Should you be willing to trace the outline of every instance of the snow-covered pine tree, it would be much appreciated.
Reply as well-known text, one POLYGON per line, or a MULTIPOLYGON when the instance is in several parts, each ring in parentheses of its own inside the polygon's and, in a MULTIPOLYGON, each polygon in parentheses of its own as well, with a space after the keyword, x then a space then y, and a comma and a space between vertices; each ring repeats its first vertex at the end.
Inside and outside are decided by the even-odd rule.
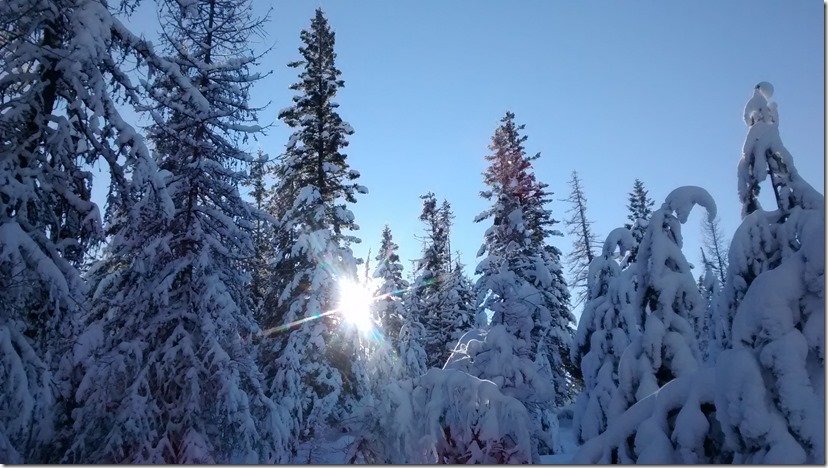
POLYGON ((399 247, 393 239, 390 227, 386 225, 382 233, 380 250, 376 258, 377 266, 372 276, 380 284, 373 295, 378 298, 375 307, 383 336, 398 361, 396 365, 399 378, 417 377, 426 371, 426 355, 421 342, 425 332, 422 325, 405 305, 403 298, 410 284, 401 276, 403 268, 397 251, 399 247))
POLYGON ((634 305, 642 320, 642 334, 633 340, 622 357, 619 367, 619 386, 611 404, 611 418, 621 413, 674 378, 692 373, 699 367, 700 355, 696 338, 705 307, 688 263, 681 250, 682 244, 681 225, 686 221, 693 206, 699 204, 707 209, 709 218, 716 215, 716 206, 709 194, 699 187, 687 186, 677 188, 670 193, 661 208, 654 212, 639 246, 636 263, 632 266, 640 283, 635 295, 634 305))
POLYGON ((717 374, 723 389, 716 397, 727 445, 736 453, 735 461, 750 463, 825 463, 824 394, 825 371, 824 297, 824 198, 798 175, 792 157, 781 141, 775 103, 768 101, 774 90, 768 82, 762 82, 755 87, 753 97, 745 107, 745 122, 749 127, 739 167, 739 193, 742 204, 743 222, 734 235, 729 254, 729 269, 719 308, 725 344, 732 348, 719 355, 717 374), (769 175, 777 204, 776 211, 763 211, 756 197, 760 184, 769 175))
MULTIPOLYGON (((390 228, 387 224, 382 231, 376 269, 370 274, 367 260, 365 266, 365 285, 379 284, 373 292, 372 317, 377 327, 372 330, 356 358, 365 361, 357 369, 358 401, 342 428, 352 437, 345 450, 345 461, 350 464, 364 464, 391 463, 392 457, 388 450, 388 431, 383 425, 385 415, 382 400, 387 387, 393 382, 410 377, 406 363, 400 357, 409 351, 410 344, 407 340, 402 351, 400 340, 401 330, 409 320, 408 313, 402 304, 401 295, 409 285, 402 277, 402 267, 397 251, 399 247, 393 240, 390 228)), ((420 363, 415 367, 418 375, 424 370, 425 354, 419 343, 415 343, 419 350, 420 363)))
POLYGON ((712 220, 706 218, 702 220, 702 225, 703 243, 702 247, 704 256, 709 260, 703 263, 710 266, 718 277, 718 281, 720 285, 725 282, 728 263, 727 256, 727 250, 728 244, 723 231, 720 225, 720 219, 717 217, 712 220))
POLYGON ((438 326, 442 328, 446 343, 440 362, 446 362, 459 339, 469 330, 475 327, 475 318, 476 310, 474 296, 473 284, 464 272, 465 266, 460 262, 459 255, 451 271, 447 273, 445 280, 441 285, 440 294, 441 313, 438 317, 438 326))
POLYGON ((426 352, 426 367, 442 367, 450 353, 454 331, 445 328, 445 322, 451 318, 443 316, 448 314, 444 286, 449 276, 451 265, 449 240, 452 215, 449 204, 445 200, 439 207, 434 193, 430 192, 420 197, 424 204, 419 218, 425 225, 425 233, 422 257, 418 263, 411 289, 406 296, 406 305, 414 319, 423 325, 422 345, 426 352))
POLYGON ((577 440, 581 443, 599 435, 607 428, 611 400, 618 387, 618 366, 622 355, 633 338, 638 336, 640 321, 628 298, 631 294, 630 269, 622 270, 613 257, 617 249, 621 258, 636 244, 627 228, 617 228, 611 232, 604 244, 602 254, 591 262, 588 273, 588 298, 581 316, 572 350, 572 362, 581 367, 585 387, 577 398, 573 413, 573 426, 577 440))
POLYGON ((711 421, 715 421, 714 394, 710 368, 699 367, 699 354, 696 333, 704 304, 681 249, 682 241, 680 226, 686 221, 693 206, 697 204, 704 206, 712 219, 716 213, 715 204, 707 192, 697 187, 680 187, 669 194, 662 207, 653 213, 642 241, 636 263, 622 272, 614 284, 620 285, 617 292, 632 298, 630 318, 643 322, 642 332, 635 335, 621 357, 619 367, 619 385, 610 403, 607 427, 584 442, 574 460, 579 463, 712 463, 724 461, 728 456, 721 448, 721 438, 716 436, 711 421), (637 291, 630 279, 635 275, 642 281, 637 291))
POLYGON ((717 335, 723 349, 733 347, 733 340, 730 335, 733 319, 739 304, 755 278, 765 271, 777 267, 781 259, 778 252, 787 248, 779 243, 776 225, 786 222, 789 209, 795 206, 811 210, 825 199, 801 178, 793 165, 792 157, 782 144, 778 131, 778 117, 775 103, 768 101, 773 92, 771 83, 763 82, 756 85, 753 95, 744 109, 744 120, 749 129, 743 149, 743 155, 739 162, 738 191, 742 208, 742 223, 734 234, 728 258, 730 267, 722 290, 721 303, 717 309, 720 316, 717 322, 717 335), (758 198, 760 183, 770 176, 778 210, 766 212, 762 210, 758 198))
POLYGON ((203 0, 184 4, 171 0, 159 4, 167 49, 181 74, 193 82, 184 87, 161 74, 147 86, 155 103, 149 135, 155 144, 158 166, 166 187, 159 187, 145 174, 136 173, 129 191, 140 199, 118 225, 107 254, 90 275, 95 290, 91 298, 92 311, 81 341, 87 349, 88 369, 76 394, 81 405, 75 412, 75 440, 64 461, 118 463, 284 463, 289 429, 279 409, 266 394, 252 341, 258 330, 249 306, 244 261, 251 257, 250 206, 242 200, 237 187, 246 175, 235 169, 253 158, 237 146, 258 129, 254 124, 257 110, 248 104, 249 91, 257 76, 249 71, 258 58, 249 51, 248 38, 260 30, 264 20, 253 16, 249 2, 242 0, 203 0), (202 95, 204 102, 193 101, 192 95, 202 95))
POLYGON ((570 196, 566 199, 572 206, 566 211, 571 215, 564 221, 572 240, 573 248, 567 257, 571 277, 569 284, 571 289, 578 289, 577 299, 573 307, 580 306, 588 297, 587 284, 587 277, 590 264, 596 256, 594 251, 598 242, 598 235, 594 232, 591 221, 586 217, 587 201, 577 171, 573 171, 569 182, 571 190, 570 196))
POLYGON ((70 431, 53 429, 70 427, 74 378, 72 351, 79 306, 83 301, 85 286, 77 270, 89 248, 104 239, 99 207, 91 201, 92 174, 86 168, 103 158, 113 179, 108 201, 110 221, 130 203, 124 175, 147 163, 149 155, 141 137, 123 119, 116 101, 132 107, 141 105, 140 92, 121 65, 127 57, 153 69, 171 73, 172 81, 187 81, 112 15, 103 0, 14 0, 0 3, 0 21, 4 28, 0 45, 0 168, 0 330, 0 440, 5 440, 0 459, 34 463, 58 462, 70 431))
POLYGON ((491 153, 485 157, 490 164, 483 177, 489 190, 481 192, 482 197, 493 202, 493 206, 477 217, 477 222, 492 218, 493 224, 486 232, 479 256, 486 255, 475 270, 480 276, 476 287, 481 308, 493 311, 491 326, 482 341, 474 340, 465 347, 467 358, 456 360, 451 367, 497 382, 504 394, 513 396, 526 405, 533 417, 533 442, 542 453, 556 450, 557 420, 551 408, 569 398, 567 377, 562 364, 571 342, 570 324, 574 319, 564 305, 568 298, 564 283, 554 274, 561 271, 557 256, 544 242, 554 223, 545 205, 549 198, 544 185, 535 179, 531 162, 539 156, 527 157, 523 145, 527 137, 519 135, 524 126, 515 124, 513 113, 507 112, 492 138, 491 153))
POLYGON ((652 214, 655 202, 649 197, 648 192, 640 179, 636 178, 632 190, 628 195, 629 204, 627 206, 629 212, 627 218, 629 222, 623 226, 630 230, 637 219, 641 219, 648 220, 652 214))
MULTIPOLYGON (((647 229, 647 225, 653 211, 654 201, 648 196, 648 192, 640 179, 636 178, 632 190, 628 195, 629 204, 627 206, 628 211, 627 218, 629 222, 624 224, 624 227, 630 230, 637 243, 641 242, 647 229)), ((624 265, 630 265, 635 262, 638 249, 636 246, 630 254, 624 265)))
POLYGON ((791 156, 780 141, 776 106, 768 101, 773 89, 768 82, 758 84, 745 110, 745 121, 749 128, 739 169, 739 184, 744 218, 731 243, 726 288, 719 306, 720 318, 733 318, 717 322, 727 333, 729 347, 719 355, 714 368, 705 368, 678 378, 642 400, 612 422, 606 432, 583 445, 574 459, 575 463, 761 463, 778 464, 825 463, 824 282, 824 198, 797 174, 791 156), (768 165, 779 209, 763 211, 756 198, 760 182, 767 176, 768 165))
POLYGON ((531 419, 524 406, 516 399, 507 395, 492 382, 476 378, 466 373, 448 369, 430 369, 425 374, 415 379, 398 382, 387 387, 382 399, 382 417, 381 421, 383 448, 388 457, 386 463, 407 464, 523 464, 540 462, 533 452, 531 437, 531 419))
POLYGON ((408 287, 408 282, 402 278, 403 267, 397 252, 399 248, 393 239, 390 227, 386 225, 383 229, 381 236, 381 242, 378 254, 375 259, 378 263, 372 276, 379 284, 374 294, 378 299, 375 306, 377 316, 385 339, 395 351, 399 350, 399 336, 404 318, 407 314, 401 300, 401 296, 408 287))
POLYGON ((250 164, 249 176, 244 183, 250 188, 249 195, 252 201, 252 207, 251 214, 253 218, 252 237, 254 252, 252 257, 248 264, 251 277, 249 299, 255 317, 260 320, 265 303, 265 299, 268 289, 266 282, 273 255, 273 238, 272 233, 275 226, 275 220, 268 211, 267 200, 268 193, 265 183, 265 176, 267 172, 267 155, 259 148, 256 159, 250 164))
MULTIPOLYGON (((536 358, 540 362, 548 361, 552 367, 556 388, 556 405, 562 406, 571 402, 582 386, 580 369, 570 361, 570 352, 576 329, 576 320, 570 309, 570 294, 563 269, 562 254, 559 248, 548 243, 551 238, 564 236, 555 226, 560 222, 552 217, 552 213, 548 206, 554 193, 547 190, 548 184, 537 180, 532 173, 529 183, 533 195, 525 198, 526 226, 530 233, 531 243, 534 249, 539 249, 541 261, 550 274, 541 298, 544 307, 551 313, 550 330, 541 341, 545 345, 536 358)), ((541 329, 533 330, 537 337, 544 336, 541 329)), ((530 158, 534 160, 540 157, 539 153, 530 158)))
MULTIPOLYGON (((537 284, 543 284, 541 299, 543 306, 551 315, 549 332, 544 334, 542 329, 538 328, 532 331, 544 345, 535 358, 542 363, 547 361, 551 364, 556 387, 555 403, 560 406, 570 403, 582 386, 580 369, 570 361, 570 352, 576 329, 576 320, 570 309, 570 294, 563 269, 562 259, 563 255, 559 248, 548 243, 551 238, 564 236, 555 226, 560 222, 552 217, 552 213, 548 206, 551 201, 553 193, 547 190, 548 184, 540 181, 532 174, 528 181, 530 195, 524 199, 526 226, 530 234, 532 249, 538 249, 543 267, 537 271, 539 275, 535 280, 537 284), (542 279, 540 272, 544 267, 550 274, 549 279, 542 279)), ((534 160, 540 157, 539 153, 529 159, 534 160)))
POLYGON ((366 188, 356 183, 360 173, 349 168, 344 150, 354 130, 338 115, 335 95, 345 85, 335 64, 335 35, 321 9, 317 9, 309 27, 301 32, 302 45, 299 49, 302 59, 288 65, 299 70, 299 81, 290 87, 299 93, 293 97, 293 105, 281 111, 280 118, 294 131, 278 164, 279 177, 274 191, 285 209, 276 232, 277 263, 272 284, 282 289, 274 291, 275 307, 267 307, 264 320, 267 327, 291 326, 285 331, 273 334, 263 356, 270 365, 264 369, 274 398, 289 409, 292 421, 294 446, 322 433, 343 416, 354 396, 355 387, 352 356, 359 342, 346 327, 340 327, 340 317, 327 313, 337 308, 336 295, 340 280, 356 281, 356 264, 349 245, 360 241, 347 233, 358 229, 348 204, 356 203, 356 194, 368 192, 366 188))
POLYGON ((705 269, 703 274, 699 278, 697 285, 702 296, 705 307, 704 312, 701 318, 701 323, 697 330, 697 339, 699 347, 702 364, 714 363, 719 351, 717 348, 715 337, 715 318, 716 320, 715 308, 721 288, 719 281, 719 275, 713 262, 709 260, 703 249, 701 249, 702 263, 705 269))
POLYGON ((442 274, 450 270, 450 253, 449 238, 451 225, 450 221, 453 217, 448 204, 445 200, 442 205, 438 207, 436 197, 432 191, 420 197, 423 201, 423 207, 419 218, 425 225, 425 233, 423 255, 419 262, 418 270, 424 281, 433 280, 430 284, 433 290, 436 290, 442 274))

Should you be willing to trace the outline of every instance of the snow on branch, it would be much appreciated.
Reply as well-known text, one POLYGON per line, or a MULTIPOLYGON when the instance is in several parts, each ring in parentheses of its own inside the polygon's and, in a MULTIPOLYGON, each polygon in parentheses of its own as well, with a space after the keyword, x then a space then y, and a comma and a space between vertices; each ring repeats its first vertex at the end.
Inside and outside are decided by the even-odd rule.
POLYGON ((703 206, 708 211, 708 220, 712 221, 716 217, 717 211, 716 204, 712 197, 705 189, 695 186, 683 186, 675 189, 668 195, 665 201, 665 205, 670 210, 674 211, 677 217, 682 224, 686 223, 690 212, 695 205, 703 206))

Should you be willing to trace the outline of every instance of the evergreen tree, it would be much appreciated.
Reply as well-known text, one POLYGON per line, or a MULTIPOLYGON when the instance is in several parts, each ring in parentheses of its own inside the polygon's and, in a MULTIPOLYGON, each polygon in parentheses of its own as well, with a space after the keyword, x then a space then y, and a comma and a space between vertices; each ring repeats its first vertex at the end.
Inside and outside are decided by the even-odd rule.
POLYGON ((727 251, 727 242, 724 234, 720 226, 720 219, 717 217, 712 220, 706 218, 702 220, 703 244, 703 254, 708 260, 703 262, 704 265, 709 265, 718 277, 719 284, 724 284, 726 271, 728 266, 727 251))
MULTIPOLYGON (((419 342, 411 342, 406 335, 416 319, 404 305, 402 299, 404 293, 408 288, 408 282, 402 278, 402 267, 397 251, 399 247, 393 240, 390 228, 386 225, 382 233, 380 252, 376 259, 378 264, 373 276, 380 283, 374 294, 378 299, 376 305, 378 318, 384 338, 387 342, 392 353, 400 358, 398 375, 410 377, 409 371, 420 373, 425 370, 425 353, 419 342), (405 357, 409 353, 411 345, 416 347, 416 356, 422 357, 422 362, 414 365, 412 369, 407 367, 405 357)), ((422 325, 417 321, 418 330, 422 331, 422 325)), ((417 333, 418 340, 422 337, 422 333, 417 333)))
POLYGON ((108 220, 114 224, 130 204, 126 179, 128 173, 142 171, 150 156, 141 137, 124 121, 116 101, 134 108, 142 105, 139 87, 131 81, 122 65, 126 59, 137 61, 145 72, 171 73, 171 80, 183 83, 187 81, 111 14, 105 2, 94 0, 17 0, 0 3, 0 22, 4 25, 0 47, 0 182, 0 350, 0 433, 0 460, 36 463, 57 463, 68 439, 78 363, 71 355, 85 286, 77 269, 86 261, 86 253, 105 237, 99 206, 91 201, 92 174, 87 168, 102 158, 108 165, 112 180, 108 201, 108 220))
POLYGON ((260 148, 257 157, 250 165, 250 174, 245 184, 250 187, 250 196, 252 200, 252 207, 251 214, 253 218, 252 237, 254 252, 248 266, 251 275, 250 294, 251 307, 257 319, 261 317, 267 290, 266 280, 268 276, 269 266, 272 260, 273 253, 272 249, 273 243, 272 234, 276 220, 268 213, 267 200, 268 192, 265 185, 265 176, 267 172, 267 157, 260 148))
POLYGON ((716 212, 715 204, 707 192, 697 187, 680 187, 671 192, 660 209, 653 213, 639 248, 639 253, 634 266, 640 286, 635 293, 635 307, 642 320, 642 336, 635 338, 623 354, 619 367, 619 387, 613 399, 611 416, 618 415, 674 378, 689 374, 697 369, 701 358, 696 338, 704 312, 704 303, 690 271, 690 267, 682 252, 681 224, 686 222, 690 210, 696 203, 705 206, 710 217, 714 217, 716 212))
POLYGON ((588 299, 580 319, 572 353, 572 362, 581 368, 585 387, 576 401, 573 413, 573 425, 578 442, 584 442, 597 436, 605 430, 609 421, 611 400, 618 388, 618 367, 622 355, 631 341, 639 332, 640 320, 628 298, 632 295, 630 278, 633 269, 622 270, 613 257, 617 247, 622 258, 636 244, 627 228, 617 228, 610 233, 603 247, 603 253, 590 264, 588 275, 588 299))
POLYGON ((423 325, 423 346, 426 352, 426 367, 442 367, 450 353, 452 330, 445 329, 445 322, 451 320, 449 307, 445 295, 445 285, 449 277, 450 266, 449 239, 452 215, 449 204, 445 201, 439 207, 434 193, 430 192, 420 197, 424 201, 420 219, 425 225, 424 247, 410 292, 407 296, 406 301, 413 317, 423 325))
POLYGON ((645 398, 611 424, 605 433, 585 443, 573 461, 577 463, 763 463, 778 464, 825 463, 824 292, 824 198, 799 176, 778 132, 778 116, 775 105, 768 101, 773 89, 768 82, 759 83, 745 109, 745 121, 749 129, 739 167, 739 182, 743 219, 731 242, 726 283, 719 304, 717 326, 725 330, 726 348, 716 359, 715 367, 701 369, 679 377, 645 398), (759 185, 770 174, 778 210, 763 211, 756 198, 759 185))
POLYGON ((453 215, 448 204, 445 200, 439 208, 434 192, 430 192, 420 197, 423 201, 423 208, 419 219, 424 222, 426 234, 424 239, 425 245, 423 252, 423 256, 420 260, 418 270, 425 280, 433 279, 431 290, 437 291, 441 275, 450 270, 450 253, 449 236, 453 215))
POLYGON ((586 199, 577 172, 573 170, 570 181, 571 193, 567 200, 572 204, 571 208, 566 212, 571 214, 565 221, 569 233, 573 238, 573 249, 568 256, 569 268, 571 279, 569 283, 572 288, 578 288, 576 307, 585 301, 587 297, 587 277, 590 264, 596 256, 594 250, 598 237, 593 230, 591 221, 586 218, 586 199))
POLYGON ((442 340, 446 343, 438 362, 442 364, 446 362, 459 339, 470 329, 474 327, 476 309, 472 282, 465 274, 463 264, 457 259, 453 269, 447 274, 439 292, 441 308, 440 313, 436 318, 436 323, 432 323, 432 328, 441 330, 442 340))
MULTIPOLYGON (((555 226, 559 223, 548 208, 553 193, 547 190, 548 184, 538 181, 533 173, 529 183, 531 196, 525 197, 526 225, 530 233, 531 245, 540 252, 540 261, 549 272, 550 278, 541 297, 544 308, 549 311, 551 316, 549 332, 545 333, 539 328, 533 331, 539 342, 543 344, 535 358, 540 363, 549 362, 555 377, 556 391, 556 404, 562 406, 572 401, 582 385, 580 369, 570 361, 571 344, 574 339, 576 319, 570 310, 570 294, 563 269, 562 260, 563 255, 559 248, 547 242, 553 237, 564 237, 555 226)), ((530 158, 534 160, 540 157, 539 153, 530 158)))
POLYGON ((532 449, 530 415, 518 400, 503 393, 493 382, 476 378, 465 373, 449 369, 430 369, 418 379, 402 381, 389 386, 382 399, 385 410, 382 421, 384 449, 390 456, 387 462, 401 464, 518 464, 538 463, 539 459, 532 449))
MULTIPOLYGON (((629 223, 624 224, 624 227, 630 230, 637 243, 641 242, 647 228, 647 224, 653 212, 654 201, 648 196, 648 192, 644 187, 643 181, 635 178, 633 189, 628 195, 629 204, 627 206, 629 212, 627 216, 629 223)), ((636 246, 624 264, 629 265, 635 262, 638 249, 636 246)))
POLYGON ((300 93, 293 97, 293 105, 280 112, 280 117, 294 132, 278 165, 279 176, 275 191, 283 208, 275 238, 275 249, 279 255, 271 284, 279 288, 272 295, 275 307, 268 307, 263 320, 268 327, 290 327, 287 332, 277 334, 264 354, 266 375, 275 399, 282 402, 291 415, 294 451, 298 443, 318 436, 341 419, 355 399, 356 388, 353 355, 358 352, 358 340, 340 324, 339 316, 329 313, 337 308, 336 293, 341 281, 356 281, 356 263, 348 244, 360 241, 347 232, 358 229, 348 205, 356 202, 357 193, 368 193, 366 188, 356 183, 360 173, 349 168, 344 148, 348 145, 346 137, 353 134, 352 128, 339 117, 334 97, 344 84, 335 65, 335 35, 322 11, 318 8, 308 29, 301 31, 301 60, 289 63, 290 67, 299 69, 299 81, 290 87, 300 93))
POLYGON ((733 239, 729 253, 729 267, 719 309, 726 349, 718 358, 717 374, 723 386, 732 386, 734 391, 718 395, 717 408, 737 406, 742 409, 739 413, 720 411, 726 444, 737 454, 736 461, 751 463, 825 463, 824 398, 824 257, 824 197, 800 177, 779 135, 779 120, 775 104, 768 101, 774 90, 768 82, 757 84, 745 110, 745 121, 749 128, 739 166, 739 192, 744 218, 733 239), (764 212, 755 196, 762 181, 769 175, 778 209, 764 212), (755 420, 744 409, 749 406, 761 420, 755 420), (755 421, 769 421, 761 426, 755 421))
POLYGON ((767 101, 773 92, 773 86, 766 82, 756 84, 753 95, 745 107, 744 120, 749 127, 738 169, 738 179, 739 195, 742 206, 742 223, 734 234, 728 257, 730 265, 735 251, 740 262, 730 267, 722 290, 721 301, 718 308, 717 335, 723 349, 728 349, 735 344, 731 336, 732 322, 739 304, 755 278, 765 271, 778 267, 781 259, 777 252, 785 251, 784 240, 777 235, 778 226, 786 221, 792 208, 813 209, 825 201, 823 197, 800 177, 793 164, 792 157, 782 143, 778 131, 778 116, 775 103, 767 101), (762 210, 758 198, 760 185, 769 175, 779 214, 762 210), (760 142, 757 138, 767 138, 760 142))
POLYGON ((629 222, 623 226, 630 230, 637 219, 641 219, 648 220, 652 214, 653 210, 654 202, 648 195, 648 191, 644 187, 643 182, 639 179, 635 179, 633 189, 628 195, 629 204, 627 206, 629 212, 627 216, 629 222))
POLYGON ((709 260, 702 249, 702 264, 705 269, 704 273, 699 276, 697 286, 705 304, 705 309, 701 319, 701 325, 697 330, 697 337, 702 362, 706 364, 714 362, 719 350, 716 349, 715 332, 715 306, 718 300, 720 289, 719 277, 713 262, 709 260))
MULTIPOLYGON (((386 225, 383 229, 379 253, 376 258, 378 263, 372 278, 378 281, 379 285, 374 294, 378 299, 376 303, 377 316, 385 339, 388 343, 391 350, 399 355, 402 362, 409 351, 409 347, 414 345, 419 347, 419 343, 413 343, 408 340, 403 344, 402 337, 403 327, 411 328, 414 318, 404 306, 402 300, 402 295, 408 288, 408 282, 402 278, 402 267, 397 251, 399 247, 393 240, 390 228, 386 225)), ((426 368, 424 360, 421 365, 414 366, 414 368, 426 368)), ((401 374, 413 377, 406 372, 401 370, 401 374)), ((424 351, 420 348, 424 357, 424 351)))
POLYGON ((526 405, 533 416, 533 439, 541 452, 556 450, 555 429, 557 422, 550 410, 554 404, 569 398, 567 377, 563 369, 563 356, 569 353, 574 318, 565 307, 568 300, 565 283, 555 272, 561 272, 557 252, 544 243, 555 222, 545 207, 548 197, 545 186, 535 179, 531 162, 539 156, 527 157, 523 145, 527 138, 519 133, 525 127, 514 124, 514 113, 507 112, 490 145, 491 154, 485 157, 491 163, 484 174, 484 180, 489 189, 480 193, 484 199, 493 201, 493 206, 477 217, 476 221, 492 219, 493 225, 486 233, 479 255, 487 255, 478 265, 478 299, 484 299, 480 307, 492 310, 491 328, 480 346, 468 348, 469 358, 458 365, 479 378, 496 379, 505 394, 514 396, 526 405))
POLYGON ((347 463, 394 463, 401 455, 392 452, 393 438, 390 434, 387 418, 388 414, 388 389, 398 381, 420 377, 425 372, 426 354, 420 343, 424 334, 424 328, 403 305, 402 294, 408 287, 408 282, 402 278, 402 266, 397 252, 398 248, 392 237, 390 228, 386 225, 383 229, 377 267, 372 276, 380 284, 374 293, 376 321, 381 327, 366 344, 366 359, 368 364, 363 367, 367 372, 360 388, 360 399, 358 410, 348 419, 347 430, 352 434, 352 441, 347 448, 346 459, 347 463))
POLYGON ((183 5, 171 0, 160 5, 168 51, 181 74, 193 83, 184 88, 161 74, 150 86, 150 94, 157 103, 149 133, 156 146, 158 166, 166 188, 157 186, 151 179, 135 178, 130 190, 140 198, 117 229, 107 255, 90 274, 94 285, 88 327, 80 342, 94 344, 88 355, 89 365, 77 393, 81 406, 76 412, 76 438, 64 461, 116 463, 284 463, 287 434, 280 409, 267 397, 251 340, 258 331, 249 306, 244 261, 251 257, 250 206, 242 200, 237 187, 247 175, 236 169, 253 158, 237 146, 258 128, 244 124, 255 121, 257 110, 249 105, 248 94, 257 76, 249 71, 258 59, 249 52, 247 39, 261 29, 264 20, 253 17, 249 2, 237 0, 204 0, 183 5), (204 97, 206 106, 187 97, 195 93, 204 97))

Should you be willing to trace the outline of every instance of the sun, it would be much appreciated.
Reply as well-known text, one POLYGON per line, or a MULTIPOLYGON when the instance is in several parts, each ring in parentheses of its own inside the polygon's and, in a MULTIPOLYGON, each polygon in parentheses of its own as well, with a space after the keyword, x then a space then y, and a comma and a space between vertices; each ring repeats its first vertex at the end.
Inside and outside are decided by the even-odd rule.
POLYGON ((363 285, 352 280, 344 280, 339 282, 338 286, 339 290, 339 296, 338 309, 345 320, 357 327, 357 329, 364 332, 370 330, 373 326, 373 322, 371 318, 371 310, 374 299, 370 291, 363 285))

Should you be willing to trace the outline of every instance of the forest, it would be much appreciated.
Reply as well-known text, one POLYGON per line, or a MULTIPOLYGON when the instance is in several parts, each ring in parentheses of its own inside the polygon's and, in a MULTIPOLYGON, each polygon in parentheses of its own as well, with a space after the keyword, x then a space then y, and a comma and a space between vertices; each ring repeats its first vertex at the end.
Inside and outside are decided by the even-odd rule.
POLYGON ((153 42, 131 30, 129 16, 137 0, 7 0, 0 3, 0 355, 0 463, 212 464, 719 463, 825 464, 824 195, 803 179, 781 139, 773 85, 763 80, 746 91, 744 147, 733 179, 738 187, 740 223, 731 238, 720 228, 716 200, 701 186, 677 186, 662 200, 652 199, 642 179, 631 181, 625 223, 599 238, 588 213, 587 192, 578 173, 572 171, 562 214, 552 212, 553 188, 536 176, 535 165, 541 155, 526 152, 526 126, 511 110, 495 118, 479 195, 489 206, 473 220, 456 219, 451 203, 424 189, 418 218, 424 234, 420 259, 406 272, 392 225, 386 225, 371 255, 359 259, 352 248, 361 241, 353 206, 371 195, 346 153, 353 129, 335 98, 346 83, 336 63, 336 34, 321 8, 299 34, 302 45, 286 68, 295 77, 292 100, 277 116, 292 133, 284 148, 248 149, 255 136, 267 130, 250 95, 264 77, 250 43, 267 25, 246 0, 157 0, 160 40, 153 42), (452 226, 473 221, 486 227, 471 275, 450 246, 452 226), (704 214, 702 252, 686 252, 682 234, 692 211, 704 214), (94 199, 92 186, 107 182, 105 201, 94 199), (91 167, 105 164, 110 180, 99 180, 91 167), (761 206, 760 189, 772 194, 773 206, 761 206), (572 243, 561 248, 564 230, 572 243))

